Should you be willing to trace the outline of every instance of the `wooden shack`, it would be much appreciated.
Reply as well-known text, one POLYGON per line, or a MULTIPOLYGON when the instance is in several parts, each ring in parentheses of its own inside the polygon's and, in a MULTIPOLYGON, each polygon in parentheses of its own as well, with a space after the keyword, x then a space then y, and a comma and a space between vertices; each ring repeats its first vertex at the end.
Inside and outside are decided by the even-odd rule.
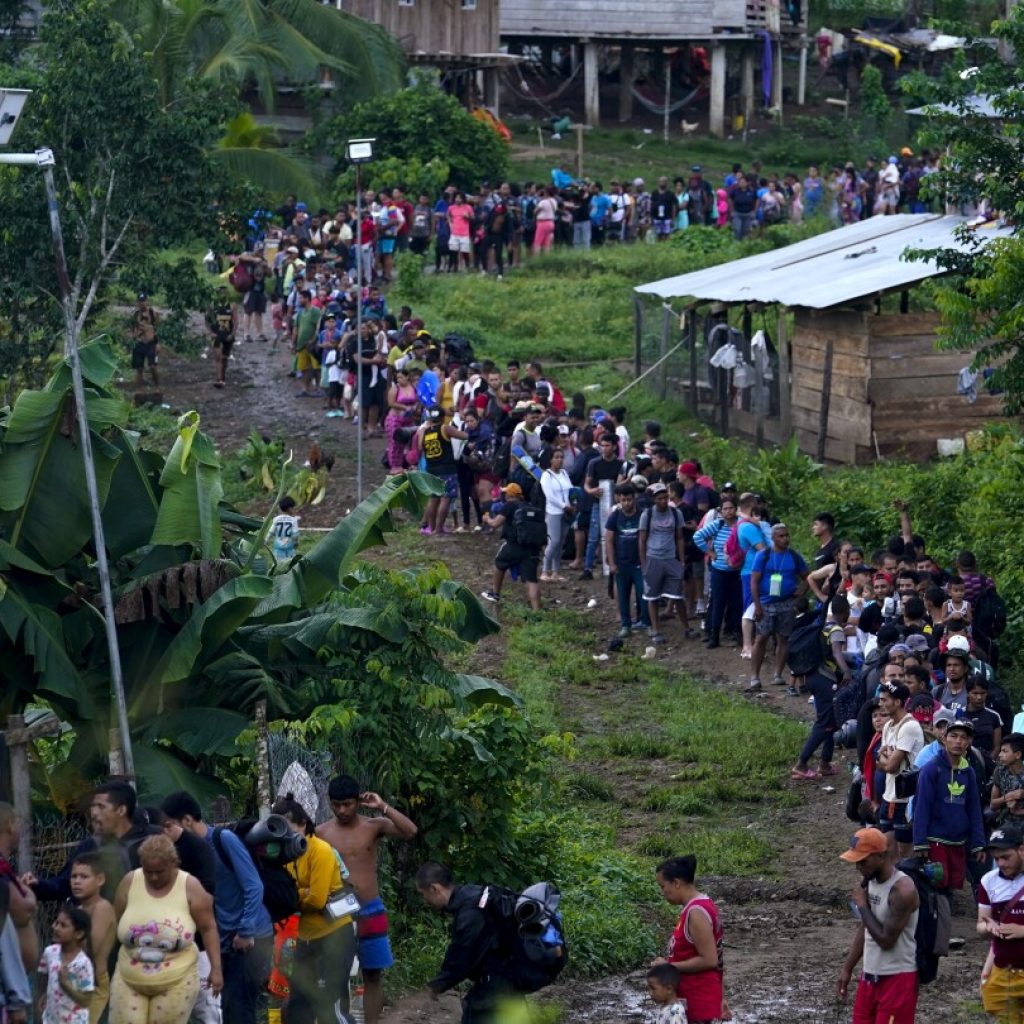
MULTIPOLYGON (((972 352, 938 350, 939 313, 907 312, 912 285, 944 272, 935 263, 902 260, 905 249, 955 247, 961 218, 928 214, 872 218, 771 252, 636 288, 638 296, 653 295, 665 302, 679 299, 689 332, 675 347, 684 351, 672 370, 671 325, 677 321, 662 311, 651 316, 665 331, 657 347, 644 347, 643 304, 637 302, 636 361, 638 373, 666 358, 657 380, 675 380, 693 413, 716 425, 723 433, 781 445, 795 436, 802 451, 829 461, 853 464, 870 462, 881 456, 931 457, 940 439, 959 437, 1003 415, 1003 401, 978 382, 976 402, 958 393, 959 372, 973 361, 972 352), (709 302, 718 310, 741 307, 745 325, 751 324, 751 310, 775 309, 774 346, 778 356, 769 378, 754 383, 730 370, 728 379, 706 368, 709 352, 702 352, 699 326, 702 304, 709 302), (883 296, 895 292, 901 293, 900 312, 883 311, 883 296)), ((990 224, 977 229, 982 240, 1008 234, 1008 228, 990 224)), ((749 359, 750 326, 740 357, 749 359)))
POLYGON ((971 353, 938 350, 935 346, 941 319, 937 313, 877 314, 871 309, 838 307, 822 310, 794 309, 794 330, 791 347, 791 425, 802 449, 815 454, 822 420, 822 396, 828 394, 824 455, 831 461, 855 464, 871 462, 879 455, 925 458, 935 455, 937 439, 958 437, 1003 414, 1002 400, 979 387, 977 401, 972 403, 956 393, 959 371, 971 361, 971 353), (831 342, 831 366, 826 378, 828 349, 831 342))

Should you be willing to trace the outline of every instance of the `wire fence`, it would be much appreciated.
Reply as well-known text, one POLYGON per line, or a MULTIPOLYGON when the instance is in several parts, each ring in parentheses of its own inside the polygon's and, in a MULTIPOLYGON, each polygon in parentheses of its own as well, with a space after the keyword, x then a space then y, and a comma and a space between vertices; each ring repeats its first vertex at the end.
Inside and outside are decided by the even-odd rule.
POLYGON ((685 403, 691 415, 716 428, 723 437, 738 433, 760 444, 767 440, 778 441, 780 432, 780 377, 778 348, 766 321, 756 327, 753 318, 748 315, 737 324, 730 321, 726 312, 677 311, 667 303, 637 299, 635 310, 635 372, 660 399, 685 403))
POLYGON ((332 817, 327 795, 328 782, 333 773, 331 756, 328 752, 310 750, 306 746, 283 733, 270 733, 268 740, 269 763, 272 797, 276 798, 290 792, 308 814, 312 816, 318 825, 332 817))

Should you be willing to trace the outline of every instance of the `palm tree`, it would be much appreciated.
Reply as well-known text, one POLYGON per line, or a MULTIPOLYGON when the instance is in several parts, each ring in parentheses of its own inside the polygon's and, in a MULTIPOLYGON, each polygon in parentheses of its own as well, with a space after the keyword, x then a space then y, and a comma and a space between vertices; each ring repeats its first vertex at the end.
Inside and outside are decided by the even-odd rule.
MULTIPOLYGON (((321 84, 325 70, 349 104, 397 90, 404 84, 405 62, 400 46, 385 30, 356 16, 313 0, 115 0, 114 13, 152 63, 157 78, 160 100, 165 107, 173 103, 186 82, 198 78, 223 84, 239 93, 254 88, 266 110, 274 109, 278 86, 284 82, 297 87, 321 84)), ((311 197, 316 191, 316 173, 308 162, 285 150, 267 147, 268 137, 252 131, 253 121, 233 121, 213 156, 232 171, 271 191, 287 191, 311 197)))

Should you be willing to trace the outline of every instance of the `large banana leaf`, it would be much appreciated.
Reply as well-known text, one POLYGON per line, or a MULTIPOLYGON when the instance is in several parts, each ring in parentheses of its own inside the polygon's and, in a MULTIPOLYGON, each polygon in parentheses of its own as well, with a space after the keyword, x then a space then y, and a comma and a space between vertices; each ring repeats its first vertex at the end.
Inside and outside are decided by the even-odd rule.
POLYGON ((185 679, 193 672, 199 662, 212 659, 240 626, 247 621, 254 609, 271 591, 271 581, 265 577, 249 575, 230 580, 202 604, 195 607, 186 625, 174 638, 153 670, 152 682, 164 685, 175 683, 185 679))
MULTIPOLYGON (((70 390, 62 391, 22 391, 7 421, 0 456, 0 514, 0 521, 11 544, 54 569, 66 563, 88 543, 92 532, 90 506, 70 390)), ((101 507, 106 501, 111 479, 121 453, 93 430, 91 437, 101 507)), ((91 415, 96 412, 95 426, 109 426, 123 404, 101 396, 89 395, 86 403, 91 415)))
POLYGON ((208 807, 214 799, 225 792, 225 787, 215 779, 198 772, 166 748, 147 742, 140 742, 133 745, 139 800, 144 803, 157 803, 170 792, 184 790, 195 796, 202 806, 208 807))
POLYGON ((292 562, 287 570, 273 577, 273 592, 255 609, 254 618, 277 617, 289 610, 316 605, 324 599, 348 571, 357 555, 365 549, 384 544, 384 533, 395 530, 390 513, 393 507, 402 507, 413 514, 418 514, 423 500, 443 492, 443 484, 434 476, 416 471, 410 471, 390 478, 373 492, 307 553, 292 562))
POLYGON ((457 631, 461 639, 473 643, 500 631, 500 626, 471 589, 463 583, 453 580, 442 581, 438 589, 439 596, 449 600, 458 600, 465 610, 464 620, 457 631))
POLYGON ((107 502, 103 510, 103 520, 106 545, 111 555, 116 559, 147 544, 155 526, 159 505, 147 468, 145 456, 139 452, 133 436, 122 430, 115 430, 111 442, 120 454, 109 488, 107 502))
POLYGON ((190 543, 198 545, 204 558, 217 558, 221 552, 222 534, 219 505, 223 495, 219 458, 211 439, 198 430, 199 416, 194 411, 184 414, 179 421, 179 434, 165 462, 159 481, 163 491, 151 540, 156 545, 190 543))
POLYGON ((220 707, 193 707, 166 712, 157 720, 153 720, 141 730, 140 737, 149 742, 164 740, 177 749, 192 757, 213 756, 230 756, 237 752, 235 742, 240 733, 252 725, 250 719, 241 713, 220 707))
POLYGON ((510 707, 523 707, 523 701, 520 696, 494 680, 474 675, 460 674, 456 676, 456 686, 454 691, 459 700, 473 707, 492 704, 510 707))

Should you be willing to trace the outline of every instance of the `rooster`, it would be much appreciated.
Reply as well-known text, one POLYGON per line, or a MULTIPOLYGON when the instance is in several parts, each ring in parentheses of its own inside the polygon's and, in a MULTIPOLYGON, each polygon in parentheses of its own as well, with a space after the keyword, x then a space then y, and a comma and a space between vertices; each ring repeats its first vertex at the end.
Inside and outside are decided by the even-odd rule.
POLYGON ((684 135, 690 135, 697 131, 700 126, 699 122, 689 123, 683 118, 680 123, 682 131, 684 135))

